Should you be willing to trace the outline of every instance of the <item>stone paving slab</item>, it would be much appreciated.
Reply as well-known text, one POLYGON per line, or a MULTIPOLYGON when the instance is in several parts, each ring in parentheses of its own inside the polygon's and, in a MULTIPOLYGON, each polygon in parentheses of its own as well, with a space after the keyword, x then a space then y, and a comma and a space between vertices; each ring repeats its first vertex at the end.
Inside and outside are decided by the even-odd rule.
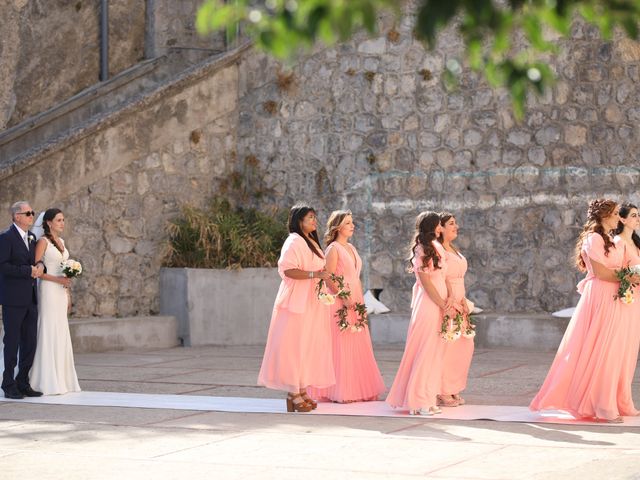
MULTIPOLYGON (((252 414, 28 404, 23 402, 0 403, 0 479, 31 478, 75 480, 182 479, 210 478, 223 479, 403 479, 427 478, 442 479, 619 479, 640 480, 640 434, 628 426, 562 425, 441 420, 429 418, 334 417, 298 414, 252 414)), ((81 386, 86 390, 147 393, 163 393, 284 399, 284 395, 255 386, 262 347, 203 347, 142 350, 76 355, 81 386)), ((543 379, 554 353, 479 349, 475 354, 465 398, 472 404, 505 405, 527 405, 543 379)), ((402 345, 376 348, 376 356, 388 386, 402 356, 402 345)), ((633 387, 635 400, 640 404, 640 378, 637 374, 633 387)))

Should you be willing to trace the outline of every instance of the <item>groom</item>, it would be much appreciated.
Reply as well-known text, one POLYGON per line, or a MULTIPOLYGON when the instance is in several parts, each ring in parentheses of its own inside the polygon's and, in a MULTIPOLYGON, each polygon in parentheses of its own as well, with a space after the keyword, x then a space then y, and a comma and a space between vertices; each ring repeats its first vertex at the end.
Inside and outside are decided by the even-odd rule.
POLYGON ((43 274, 44 268, 42 264, 35 265, 35 236, 28 230, 34 223, 34 212, 27 202, 19 201, 11 206, 13 225, 0 234, 0 303, 2 303, 2 317, 4 329, 4 373, 1 387, 6 398, 18 399, 41 396, 41 392, 34 391, 29 384, 29 372, 33 363, 37 341, 37 323, 38 317, 36 279, 43 274), (18 375, 14 378, 14 372, 18 357, 18 350, 20 358, 18 375))

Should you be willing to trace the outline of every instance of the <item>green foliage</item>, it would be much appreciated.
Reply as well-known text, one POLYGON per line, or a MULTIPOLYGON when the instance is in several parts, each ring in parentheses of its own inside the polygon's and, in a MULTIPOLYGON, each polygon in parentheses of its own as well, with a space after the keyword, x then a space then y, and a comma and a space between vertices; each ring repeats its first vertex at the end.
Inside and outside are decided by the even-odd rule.
POLYGON ((203 209, 184 205, 180 216, 170 222, 168 227, 169 239, 164 265, 170 267, 211 268, 272 267, 276 265, 281 247, 288 234, 286 227, 286 212, 276 211, 264 213, 252 208, 235 208, 225 199, 215 198, 203 209))
MULTIPOLYGON (((527 91, 542 92, 555 78, 542 55, 557 52, 557 46, 544 35, 549 31, 562 36, 568 35, 573 20, 577 14, 598 28, 605 39, 609 39, 616 27, 620 27, 631 38, 637 39, 640 14, 640 0, 507 0, 500 2, 493 0, 420 0, 418 6, 415 35, 434 48, 439 31, 450 25, 455 25, 465 44, 464 59, 472 69, 483 73, 493 87, 505 87, 510 91, 516 116, 523 117, 527 91), (522 37, 527 44, 521 49, 515 47, 515 39, 522 37)), ((356 31, 364 29, 371 34, 377 34, 377 15, 384 11, 400 16, 402 2, 395 0, 266 0, 262 3, 250 0, 205 0, 198 13, 196 27, 202 33, 233 26, 239 22, 246 22, 246 30, 259 46, 279 59, 293 59, 301 50, 308 49, 320 41, 328 45, 349 39, 356 31)), ((454 60, 447 64, 444 81, 454 86, 462 71, 460 64, 454 60)))

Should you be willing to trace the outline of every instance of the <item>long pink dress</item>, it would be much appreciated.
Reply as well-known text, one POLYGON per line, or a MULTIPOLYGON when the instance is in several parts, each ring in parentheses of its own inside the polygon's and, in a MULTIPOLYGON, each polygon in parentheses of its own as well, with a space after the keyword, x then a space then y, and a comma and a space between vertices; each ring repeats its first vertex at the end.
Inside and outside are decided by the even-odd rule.
MULTIPOLYGON (((385 391, 385 386, 374 356, 369 329, 367 328, 358 332, 340 331, 335 314, 338 309, 342 308, 343 302, 337 298, 335 303, 331 308, 333 359, 336 380, 336 384, 326 389, 308 389, 309 394, 316 399, 325 398, 337 402, 345 402, 374 400, 385 391)), ((360 276, 362 261, 356 250, 351 244, 343 245, 333 241, 326 250, 326 256, 333 249, 338 256, 335 274, 344 276, 344 281, 351 293, 350 299, 354 302, 358 302, 364 305, 363 293, 360 281, 360 276)), ((347 320, 350 325, 355 325, 358 317, 354 309, 349 309, 347 320)))
MULTIPOLYGON (((474 339, 461 336, 457 341, 446 342, 441 394, 450 395, 458 394, 466 388, 467 380, 474 349, 474 339)), ((467 270, 467 261, 463 254, 446 251, 447 268, 446 279, 451 284, 453 300, 457 303, 461 304, 466 301, 466 296, 464 281, 464 276, 467 270)))
POLYGON ((325 387, 333 385, 335 381, 331 351, 330 311, 328 306, 321 304, 316 297, 315 289, 318 279, 294 280, 284 275, 285 270, 298 269, 309 271, 317 271, 324 268, 325 261, 313 253, 300 235, 293 233, 285 240, 278 263, 278 271, 282 279, 275 302, 262 363, 258 378, 258 384, 274 389, 295 392, 310 385, 325 387))
MULTIPOLYGON (((637 364, 638 354, 640 347, 640 287, 636 287, 633 292, 634 302, 626 308, 632 310, 632 318, 627 337, 627 345, 624 355, 625 361, 619 387, 623 392, 621 401, 624 405, 624 411, 633 411, 634 407, 631 389, 631 384, 633 380, 637 364)), ((637 247, 626 244, 622 238, 617 236, 613 239, 617 249, 624 249, 624 264, 632 266, 636 265, 640 265, 640 251, 637 247)))
POLYGON ((423 250, 421 246, 417 247, 413 263, 416 280, 414 285, 411 305, 412 311, 405 349, 399 368, 386 401, 390 406, 407 408, 411 410, 436 406, 436 395, 441 393, 442 377, 446 341, 439 334, 443 313, 437 304, 433 302, 424 289, 418 275, 419 270, 427 273, 441 297, 446 299, 447 293, 445 279, 447 268, 446 256, 443 248, 437 241, 433 242, 440 257, 440 269, 434 269, 432 260, 426 268, 422 267, 423 250))
POLYGON ((587 276, 577 285, 581 296, 560 345, 557 353, 541 389, 529 405, 531 410, 556 409, 566 411, 578 418, 597 418, 613 420, 620 415, 634 415, 638 414, 630 395, 630 379, 626 370, 629 332, 632 324, 632 309, 615 298, 619 283, 600 280, 594 275, 591 259, 611 269, 620 269, 623 265, 624 251, 613 246, 605 256, 604 239, 598 233, 592 233, 584 241, 581 254, 587 267, 587 276))

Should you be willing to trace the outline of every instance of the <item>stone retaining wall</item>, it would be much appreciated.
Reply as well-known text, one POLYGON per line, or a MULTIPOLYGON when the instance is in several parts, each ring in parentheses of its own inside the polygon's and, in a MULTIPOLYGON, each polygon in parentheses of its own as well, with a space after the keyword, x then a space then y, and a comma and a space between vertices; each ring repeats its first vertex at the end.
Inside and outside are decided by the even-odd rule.
MULTIPOLYGON (((84 272, 74 286, 74 313, 78 316, 129 316, 153 314, 159 311, 158 289, 160 268, 166 234, 166 221, 177 214, 182 203, 202 205, 220 181, 228 176, 235 154, 237 119, 237 54, 203 66, 189 73, 181 80, 131 105, 117 114, 105 117, 102 122, 86 126, 65 142, 30 159, 27 163, 1 175, 0 211, 7 212, 10 204, 18 199, 28 199, 38 211, 53 206, 63 209, 66 220, 65 240, 72 256, 84 264, 84 272)), ((0 224, 3 229, 10 224, 10 217, 5 213, 0 224)))
POLYGON ((412 37, 414 18, 408 15, 398 24, 382 19, 382 36, 372 39, 361 37, 335 48, 320 49, 295 66, 287 76, 274 62, 255 52, 245 57, 241 67, 240 125, 238 136, 239 170, 255 164, 261 198, 285 206, 304 199, 317 207, 324 222, 332 209, 349 207, 354 213, 357 230, 354 241, 364 259, 364 286, 385 288, 380 299, 394 310, 408 310, 413 276, 405 273, 407 251, 417 212, 427 209, 453 211, 462 227, 457 244, 469 260, 468 295, 482 307, 498 311, 550 311, 575 304, 575 285, 579 277, 570 259, 590 198, 603 195, 638 202, 640 102, 638 96, 640 69, 640 46, 628 40, 600 41, 595 29, 577 21, 561 55, 551 64, 558 73, 558 82, 545 97, 530 99, 527 116, 521 123, 514 119, 506 93, 490 89, 479 76, 466 72, 458 89, 448 93, 440 79, 447 61, 460 55, 460 40, 449 31, 442 33, 437 49, 430 51, 412 37))

